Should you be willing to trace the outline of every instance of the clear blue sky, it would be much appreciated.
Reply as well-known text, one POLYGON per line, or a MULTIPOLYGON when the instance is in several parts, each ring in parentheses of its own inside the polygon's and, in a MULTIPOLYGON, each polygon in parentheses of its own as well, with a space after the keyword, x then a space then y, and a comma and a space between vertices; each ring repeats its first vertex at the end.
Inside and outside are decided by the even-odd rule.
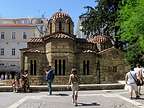
POLYGON ((61 8, 64 12, 66 12, 70 15, 73 20, 75 24, 75 27, 79 16, 80 15, 86 11, 86 9, 84 9, 84 6, 95 6, 95 0, 1 0, 0 3, 1 4, 0 9, 0 17, 9 18, 13 18, 30 17, 41 17, 42 14, 45 14, 45 17, 49 18, 56 12, 61 8))

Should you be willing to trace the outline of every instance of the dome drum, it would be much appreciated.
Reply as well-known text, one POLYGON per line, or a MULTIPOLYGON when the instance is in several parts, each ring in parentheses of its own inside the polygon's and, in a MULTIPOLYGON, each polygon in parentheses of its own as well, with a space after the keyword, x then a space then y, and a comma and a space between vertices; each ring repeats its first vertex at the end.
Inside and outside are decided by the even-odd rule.
POLYGON ((64 32, 69 34, 73 34, 73 30, 74 26, 73 22, 71 18, 68 14, 61 12, 56 12, 50 19, 48 23, 48 29, 49 27, 48 31, 49 29, 48 33, 50 34, 56 32, 64 32))

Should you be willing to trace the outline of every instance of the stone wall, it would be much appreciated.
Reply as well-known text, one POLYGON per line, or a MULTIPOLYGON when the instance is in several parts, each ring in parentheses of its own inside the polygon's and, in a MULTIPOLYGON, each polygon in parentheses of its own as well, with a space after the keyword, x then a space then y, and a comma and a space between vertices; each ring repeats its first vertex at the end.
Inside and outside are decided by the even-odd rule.
POLYGON ((124 80, 126 72, 130 71, 129 70, 129 66, 127 62, 126 61, 123 56, 124 56, 123 52, 117 49, 113 48, 111 48, 111 49, 105 52, 102 52, 100 55, 99 62, 100 60, 100 75, 101 83, 114 83, 118 81, 119 80, 124 80))
MULTIPOLYGON (((80 80, 80 84, 96 84, 96 77, 92 75, 86 75, 88 76, 82 75, 79 76, 80 80)), ((33 85, 42 85, 47 83, 44 78, 46 76, 32 76, 30 79, 30 84, 33 85)), ((69 76, 55 76, 55 78, 53 84, 58 85, 67 85, 68 84, 69 76)))

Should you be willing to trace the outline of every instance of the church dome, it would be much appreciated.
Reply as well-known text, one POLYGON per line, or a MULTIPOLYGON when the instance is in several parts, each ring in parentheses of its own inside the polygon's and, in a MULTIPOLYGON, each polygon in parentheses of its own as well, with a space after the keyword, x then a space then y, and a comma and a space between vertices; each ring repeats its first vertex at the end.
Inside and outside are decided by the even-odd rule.
POLYGON ((111 39, 107 36, 95 35, 97 36, 92 37, 94 38, 90 38, 89 37, 88 42, 90 42, 97 45, 98 50, 101 51, 105 49, 109 48, 113 46, 111 39))
POLYGON ((60 10, 60 11, 53 14, 48 23, 48 34, 51 34, 57 32, 62 32, 70 34, 73 34, 74 29, 73 31, 74 25, 74 24, 70 16, 66 13, 62 12, 62 10, 60 10))
POLYGON ((60 11, 55 13, 54 13, 50 19, 55 20, 60 19, 58 18, 63 18, 68 19, 66 18, 71 19, 71 17, 66 13, 60 11))
POLYGON ((97 36, 92 37, 94 38, 89 38, 88 41, 95 44, 103 44, 109 42, 107 43, 111 42, 110 38, 106 36, 97 35, 97 36))

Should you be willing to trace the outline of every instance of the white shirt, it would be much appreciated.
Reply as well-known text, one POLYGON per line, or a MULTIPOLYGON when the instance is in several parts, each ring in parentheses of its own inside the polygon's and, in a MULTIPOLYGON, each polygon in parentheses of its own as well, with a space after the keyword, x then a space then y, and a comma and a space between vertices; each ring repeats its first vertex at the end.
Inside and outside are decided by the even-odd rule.
POLYGON ((136 72, 135 71, 131 71, 127 73, 128 78, 127 83, 128 84, 136 84, 136 80, 135 82, 136 78, 136 72), (134 81, 134 79, 135 79, 135 80, 134 81))

